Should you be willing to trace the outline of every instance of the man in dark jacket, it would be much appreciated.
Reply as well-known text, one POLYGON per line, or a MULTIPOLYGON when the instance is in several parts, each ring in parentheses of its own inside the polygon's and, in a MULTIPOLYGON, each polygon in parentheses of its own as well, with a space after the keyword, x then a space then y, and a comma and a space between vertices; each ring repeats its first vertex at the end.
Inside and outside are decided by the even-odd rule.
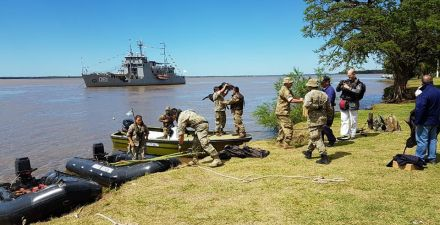
POLYGON ((421 94, 417 96, 416 101, 415 114, 416 136, 417 145, 416 152, 416 156, 424 160, 426 148, 428 150, 427 159, 427 163, 436 164, 437 131, 437 127, 440 122, 440 90, 436 88, 433 84, 433 80, 431 75, 424 75, 422 78, 423 90, 421 94))
POLYGON ((330 81, 330 77, 326 76, 324 76, 321 83, 322 91, 323 91, 327 94, 330 104, 332 112, 332 114, 326 118, 328 119, 327 120, 326 125, 323 126, 322 133, 323 141, 324 139, 324 135, 326 136, 329 143, 328 144, 329 147, 333 146, 336 141, 336 139, 331 128, 332 124, 333 124, 334 116, 335 98, 336 96, 335 89, 331 86, 330 81))
POLYGON ((355 69, 351 69, 347 71, 348 80, 343 80, 337 85, 336 90, 337 92, 341 92, 339 106, 340 104, 341 122, 341 126, 340 133, 343 139, 354 139, 356 134, 357 126, 357 118, 358 114, 359 106, 360 95, 362 91, 362 85, 356 76, 355 69))

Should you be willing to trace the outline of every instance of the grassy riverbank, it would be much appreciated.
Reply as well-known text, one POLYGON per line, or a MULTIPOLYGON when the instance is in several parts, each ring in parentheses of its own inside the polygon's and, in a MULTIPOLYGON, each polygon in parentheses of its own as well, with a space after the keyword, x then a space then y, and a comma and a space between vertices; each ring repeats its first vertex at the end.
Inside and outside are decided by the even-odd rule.
MULTIPOLYGON (((377 104, 372 111, 376 114, 387 115, 394 112, 404 129, 400 132, 388 133, 379 133, 369 132, 367 137, 360 137, 354 141, 341 142, 327 149, 332 160, 330 165, 318 165, 314 162, 319 155, 315 152, 313 161, 305 159, 301 153, 305 147, 287 150, 276 147, 273 140, 250 142, 251 146, 263 148, 271 151, 270 156, 264 159, 233 159, 214 171, 236 177, 267 175, 283 175, 322 176, 328 178, 342 178, 347 181, 338 183, 319 184, 306 179, 276 178, 268 178, 245 183, 229 178, 223 177, 196 167, 187 167, 147 176, 128 183, 118 190, 110 190, 97 202, 82 209, 78 219, 73 216, 80 210, 43 224, 112 224, 95 213, 101 213, 123 224, 423 224, 439 224, 440 216, 437 201, 440 197, 440 191, 436 181, 440 179, 440 166, 431 166, 423 171, 405 171, 384 167, 394 154, 401 153, 410 130, 403 121, 414 106, 414 103, 396 105, 377 104)), ((369 111, 359 111, 359 121, 361 127, 366 120, 369 111)), ((337 114, 334 129, 338 135, 339 116, 337 114)), ((414 149, 408 151, 413 154, 414 149)))

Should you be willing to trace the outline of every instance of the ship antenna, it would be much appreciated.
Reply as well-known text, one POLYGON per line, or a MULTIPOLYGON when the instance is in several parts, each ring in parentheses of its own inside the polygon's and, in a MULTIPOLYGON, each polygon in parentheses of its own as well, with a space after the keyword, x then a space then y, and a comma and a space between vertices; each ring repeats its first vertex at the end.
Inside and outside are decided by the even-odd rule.
POLYGON ((142 49, 143 43, 142 41, 138 41, 137 43, 139 47, 140 55, 140 56, 144 56, 143 55, 142 49))
POLYGON ((166 46, 164 42, 159 43, 163 46, 162 47, 161 49, 163 49, 164 63, 165 64, 167 64, 166 51, 166 46))
POLYGON ((129 39, 129 47, 130 53, 129 51, 131 57, 132 56, 133 56, 132 48, 131 43, 131 39, 129 39))

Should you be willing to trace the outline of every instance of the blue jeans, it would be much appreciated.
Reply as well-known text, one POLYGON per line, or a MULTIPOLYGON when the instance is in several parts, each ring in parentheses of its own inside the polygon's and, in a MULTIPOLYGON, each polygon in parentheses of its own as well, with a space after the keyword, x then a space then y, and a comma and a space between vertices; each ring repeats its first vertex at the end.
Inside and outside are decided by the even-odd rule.
POLYGON ((436 158, 437 136, 437 127, 435 126, 427 126, 417 125, 416 128, 416 142, 417 140, 416 156, 422 159, 423 160, 425 156, 426 150, 428 150, 428 155, 427 159, 430 160, 435 160, 436 158))

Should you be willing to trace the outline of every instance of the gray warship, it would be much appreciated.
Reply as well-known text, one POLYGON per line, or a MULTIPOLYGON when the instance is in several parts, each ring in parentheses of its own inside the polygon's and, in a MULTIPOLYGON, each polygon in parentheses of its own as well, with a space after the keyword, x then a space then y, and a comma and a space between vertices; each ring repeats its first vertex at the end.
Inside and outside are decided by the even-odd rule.
POLYGON ((140 52, 136 54, 132 52, 131 47, 129 53, 125 58, 122 68, 119 72, 115 73, 108 72, 104 73, 90 73, 89 75, 83 67, 82 76, 87 87, 105 87, 136 86, 159 85, 164 85, 185 84, 185 77, 183 76, 176 75, 175 68, 169 63, 167 63, 166 55, 165 44, 161 42, 164 58, 164 62, 160 63, 155 61, 149 61, 142 51, 143 44, 140 40, 137 43, 140 52))

